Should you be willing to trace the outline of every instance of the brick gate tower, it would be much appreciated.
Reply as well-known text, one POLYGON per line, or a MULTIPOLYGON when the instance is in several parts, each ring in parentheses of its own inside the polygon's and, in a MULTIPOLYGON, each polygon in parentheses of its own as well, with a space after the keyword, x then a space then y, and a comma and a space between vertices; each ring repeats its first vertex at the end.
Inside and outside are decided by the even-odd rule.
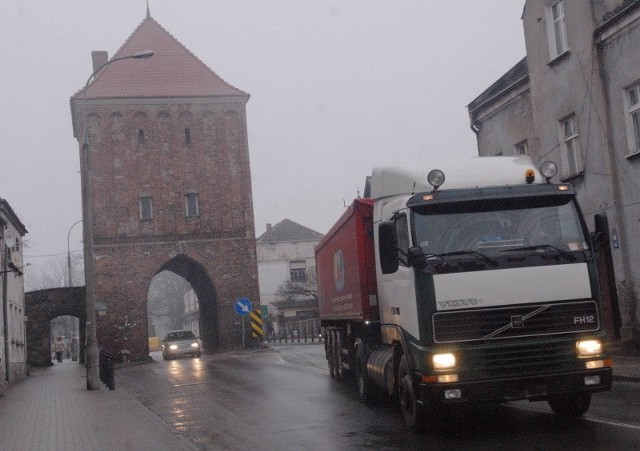
MULTIPOLYGON (((225 82, 148 15, 112 58, 119 58, 150 50, 154 52, 153 57, 142 60, 126 59, 109 64, 96 74, 91 84, 70 98, 74 135, 81 144, 86 120, 91 162, 87 173, 93 188, 90 195, 92 209, 95 300, 97 308, 97 336, 100 346, 114 352, 127 348, 135 360, 148 356, 147 295, 152 278, 163 270, 172 271, 191 283, 200 303, 200 334, 205 350, 233 346, 242 342, 241 325, 233 307, 241 296, 259 302, 252 198, 245 107, 250 95, 225 82)), ((94 71, 108 60, 107 52, 92 52, 94 71)))

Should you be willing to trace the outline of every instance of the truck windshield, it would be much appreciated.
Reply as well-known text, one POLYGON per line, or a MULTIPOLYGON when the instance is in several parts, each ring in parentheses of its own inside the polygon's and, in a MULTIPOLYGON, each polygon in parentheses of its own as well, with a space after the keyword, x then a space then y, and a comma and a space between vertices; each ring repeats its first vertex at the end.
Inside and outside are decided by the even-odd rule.
POLYGON ((527 198, 503 200, 492 200, 464 203, 450 203, 421 207, 414 210, 414 236, 416 245, 420 246, 425 254, 440 255, 463 251, 475 251, 487 255, 507 255, 518 250, 542 252, 554 249, 558 252, 579 251, 588 249, 587 240, 573 199, 569 197, 556 197, 552 198, 527 198))

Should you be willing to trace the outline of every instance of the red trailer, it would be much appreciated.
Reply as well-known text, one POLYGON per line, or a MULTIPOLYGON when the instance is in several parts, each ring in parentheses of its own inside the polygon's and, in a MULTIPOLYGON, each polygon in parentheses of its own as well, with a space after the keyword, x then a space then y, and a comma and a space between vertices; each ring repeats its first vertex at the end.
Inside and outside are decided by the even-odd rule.
POLYGON ((364 328, 367 324, 379 322, 375 268, 373 233, 373 199, 356 199, 316 247, 315 252, 319 302, 319 313, 322 325, 325 329, 327 353, 332 377, 343 378, 345 370, 353 369, 356 357, 337 350, 354 348, 343 341, 354 333, 347 334, 348 330, 364 328))

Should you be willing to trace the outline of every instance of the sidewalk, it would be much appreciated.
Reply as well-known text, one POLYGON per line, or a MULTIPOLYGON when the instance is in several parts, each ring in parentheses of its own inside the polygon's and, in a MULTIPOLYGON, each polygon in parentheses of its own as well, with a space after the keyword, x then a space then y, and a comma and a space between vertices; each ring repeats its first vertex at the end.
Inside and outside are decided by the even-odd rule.
POLYGON ((106 450, 193 450, 198 449, 182 436, 174 432, 154 414, 123 391, 118 391, 116 374, 116 390, 110 391, 104 385, 102 390, 90 391, 86 390, 86 371, 83 365, 67 360, 50 368, 35 368, 27 379, 0 392, 0 448, 7 451, 38 450, 106 450))
POLYGON ((612 355, 613 365, 613 381, 619 381, 640 382, 640 356, 612 355))

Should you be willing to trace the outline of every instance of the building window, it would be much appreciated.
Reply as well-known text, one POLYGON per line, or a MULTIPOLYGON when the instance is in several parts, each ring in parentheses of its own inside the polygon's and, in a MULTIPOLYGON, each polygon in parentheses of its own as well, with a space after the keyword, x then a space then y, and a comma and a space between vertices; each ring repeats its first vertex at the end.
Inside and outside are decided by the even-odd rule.
POLYGON ((640 153, 640 82, 626 90, 625 102, 626 114, 627 130, 629 149, 629 155, 634 155, 640 153))
POLYGON ((564 7, 564 0, 560 0, 546 7, 546 18, 548 38, 549 43, 550 59, 552 60, 568 51, 567 34, 564 7))
POLYGON ((150 197, 139 197, 139 212, 141 220, 149 220, 153 219, 153 215, 152 198, 150 197))
POLYGON ((184 129, 185 145, 190 146, 191 144, 191 135, 190 128, 186 128, 184 129))
POLYGON ((186 216, 189 218, 194 217, 199 217, 199 210, 198 193, 188 193, 185 197, 186 216))
POLYGON ((575 116, 571 116, 560 121, 560 126, 561 138, 563 143, 561 156, 564 170, 564 176, 569 177, 580 174, 583 170, 582 161, 578 137, 578 132, 576 124, 575 116))
POLYGON ((528 147, 528 143, 527 140, 524 140, 519 142, 514 145, 515 149, 516 155, 529 155, 528 147))
POLYGON ((306 261, 302 260, 303 261, 290 261, 290 275, 291 281, 296 282, 306 282, 306 261))
POLYGON ((145 137, 144 130, 142 129, 138 129, 137 140, 137 144, 140 145, 144 145, 145 143, 145 137))

